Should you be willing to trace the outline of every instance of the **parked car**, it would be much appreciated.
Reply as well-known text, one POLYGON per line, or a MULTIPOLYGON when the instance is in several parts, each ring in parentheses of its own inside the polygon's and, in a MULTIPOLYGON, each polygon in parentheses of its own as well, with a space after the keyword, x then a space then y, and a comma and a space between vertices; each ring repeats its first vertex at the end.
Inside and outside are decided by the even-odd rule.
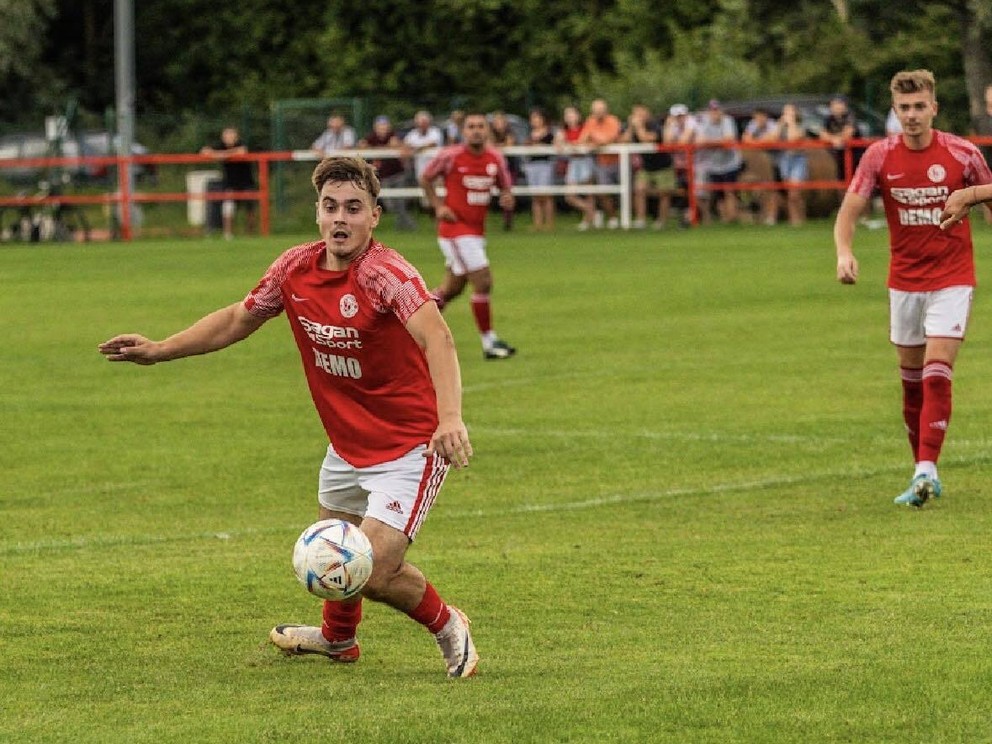
MULTIPOLYGON (((17 133, 0 136, 0 178, 16 184, 35 184, 46 175, 43 168, 18 166, 2 167, 2 161, 16 159, 53 157, 59 154, 64 157, 95 156, 104 156, 116 154, 114 138, 109 132, 88 130, 67 136, 62 143, 60 154, 43 135, 35 133, 17 133)), ((61 169, 74 179, 95 180, 106 178, 109 170, 107 166, 84 164, 61 169)), ((143 165, 135 167, 135 175, 140 178, 153 172, 153 168, 143 165)), ((137 143, 132 144, 132 154, 146 154, 148 149, 137 143)))
MULTIPOLYGON (((798 94, 794 95, 780 95, 721 102, 723 110, 734 118, 741 133, 757 107, 767 111, 772 118, 780 116, 782 108, 786 103, 794 103, 798 109, 807 132, 811 138, 817 138, 825 120, 829 115, 829 105, 832 95, 821 95, 798 94)), ((885 135, 885 116, 877 113, 860 105, 849 101, 848 106, 854 117, 857 125, 859 137, 866 138, 885 135)))

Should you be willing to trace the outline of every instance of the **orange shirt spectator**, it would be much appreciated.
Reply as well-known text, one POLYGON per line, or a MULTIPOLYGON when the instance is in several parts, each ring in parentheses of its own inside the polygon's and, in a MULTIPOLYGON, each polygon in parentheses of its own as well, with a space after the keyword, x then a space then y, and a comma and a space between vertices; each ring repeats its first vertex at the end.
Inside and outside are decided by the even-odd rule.
MULTIPOLYGON (((622 129, 621 119, 610 113, 606 101, 598 98, 590 105, 590 115, 585 121, 578 139, 578 144, 587 144, 595 146, 602 146, 617 143, 620 137, 622 129)), ((619 156, 615 154, 596 154, 596 160, 599 165, 610 166, 618 164, 619 156)))

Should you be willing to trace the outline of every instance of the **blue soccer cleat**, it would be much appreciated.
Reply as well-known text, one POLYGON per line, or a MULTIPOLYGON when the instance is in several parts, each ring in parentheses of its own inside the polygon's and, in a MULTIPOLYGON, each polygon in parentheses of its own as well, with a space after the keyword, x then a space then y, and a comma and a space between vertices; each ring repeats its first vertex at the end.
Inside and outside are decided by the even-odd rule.
POLYGON ((921 507, 932 498, 940 498, 942 490, 940 480, 922 474, 914 477, 909 487, 901 494, 894 499, 894 504, 921 507))

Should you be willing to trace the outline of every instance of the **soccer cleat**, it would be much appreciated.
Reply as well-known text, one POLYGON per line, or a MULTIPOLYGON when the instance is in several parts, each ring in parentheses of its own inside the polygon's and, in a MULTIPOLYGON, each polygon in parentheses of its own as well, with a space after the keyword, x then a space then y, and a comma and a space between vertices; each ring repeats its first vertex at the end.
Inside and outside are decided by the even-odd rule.
POLYGON ((450 617, 444 628, 436 634, 435 638, 445 660, 447 668, 448 677, 453 678, 469 677, 475 674, 479 660, 479 656, 472 640, 469 627, 470 621, 462 611, 449 605, 450 617))
POLYGON ((516 351, 514 347, 510 346, 501 340, 496 340, 491 347, 483 350, 484 359, 488 360, 493 359, 504 359, 509 358, 515 355, 516 351))
POLYGON ((920 474, 914 477, 909 487, 901 494, 894 499, 894 504, 921 507, 930 499, 940 497, 942 490, 939 479, 920 474))
POLYGON ((284 655, 291 656, 295 655, 316 654, 326 656, 332 661, 343 663, 351 663, 357 661, 360 655, 360 647, 355 639, 335 643, 325 640, 320 627, 287 624, 276 626, 270 633, 270 641, 281 650, 284 655))

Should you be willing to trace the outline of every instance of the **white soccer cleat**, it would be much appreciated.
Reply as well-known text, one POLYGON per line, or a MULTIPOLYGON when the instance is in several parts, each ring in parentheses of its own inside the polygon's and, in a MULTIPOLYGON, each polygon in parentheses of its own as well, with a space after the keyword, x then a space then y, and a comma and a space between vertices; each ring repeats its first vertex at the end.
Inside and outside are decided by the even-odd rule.
POLYGON ((447 665, 447 673, 450 678, 470 677, 476 673, 479 657, 470 634, 470 621, 462 611, 454 607, 448 606, 451 616, 443 629, 434 636, 447 665))
POLYGON ((290 656, 294 655, 315 654, 323 655, 336 662, 349 663, 357 661, 360 655, 360 647, 355 639, 335 643, 325 640, 320 627, 287 624, 276 626, 270 633, 269 640, 281 650, 283 654, 290 656))

